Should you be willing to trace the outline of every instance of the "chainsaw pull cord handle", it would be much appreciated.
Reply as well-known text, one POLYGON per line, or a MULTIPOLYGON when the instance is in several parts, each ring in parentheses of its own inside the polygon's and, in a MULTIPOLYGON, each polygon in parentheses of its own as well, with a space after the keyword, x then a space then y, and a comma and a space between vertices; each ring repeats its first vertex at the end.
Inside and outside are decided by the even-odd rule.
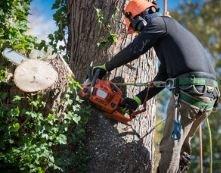
POLYGON ((95 72, 94 76, 91 83, 91 86, 94 87, 100 73, 100 69, 97 69, 95 72))

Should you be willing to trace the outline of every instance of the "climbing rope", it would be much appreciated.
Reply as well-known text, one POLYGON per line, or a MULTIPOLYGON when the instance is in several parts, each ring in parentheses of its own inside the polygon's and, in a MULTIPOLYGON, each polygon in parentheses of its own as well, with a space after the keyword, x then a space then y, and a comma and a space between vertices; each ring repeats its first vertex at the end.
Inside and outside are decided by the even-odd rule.
POLYGON ((199 147, 200 151, 200 172, 203 173, 203 150, 202 135, 202 122, 199 126, 199 134, 200 148, 199 147))
MULTIPOLYGON (((212 135, 210 125, 209 120, 207 117, 206 122, 208 129, 209 139, 210 155, 210 173, 214 172, 213 171, 213 155, 212 140, 212 135)), ((200 124, 199 130, 200 146, 200 167, 201 173, 203 173, 203 152, 202 137, 202 124, 200 124)))
POLYGON ((212 135, 210 125, 208 117, 206 121, 207 124, 209 136, 209 140, 210 150, 210 173, 214 172, 213 171, 213 149, 212 144, 213 146, 212 141, 212 135))
POLYGON ((164 16, 167 16, 169 12, 168 11, 168 0, 164 0, 164 16))

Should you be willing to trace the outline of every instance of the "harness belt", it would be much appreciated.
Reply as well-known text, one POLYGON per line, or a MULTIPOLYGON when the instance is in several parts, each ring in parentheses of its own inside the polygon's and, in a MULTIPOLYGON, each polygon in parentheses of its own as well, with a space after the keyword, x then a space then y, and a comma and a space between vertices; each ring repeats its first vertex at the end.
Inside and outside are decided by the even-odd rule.
MULTIPOLYGON (((182 90, 180 87, 185 86, 205 86, 205 93, 203 94, 206 94, 206 92, 215 92, 215 87, 217 90, 217 96, 219 97, 220 95, 218 87, 218 83, 215 79, 214 77, 213 77, 209 74, 201 72, 194 72, 190 73, 184 74, 175 78, 173 83, 175 91, 179 93, 179 99, 187 103, 200 109, 201 110, 211 110, 213 109, 216 102, 216 100, 215 99, 211 99, 211 101, 207 102, 197 97, 192 96, 192 95, 182 90)), ((170 79, 167 80, 170 81, 170 79)))
POLYGON ((213 80, 214 79, 199 78, 183 78, 179 79, 178 77, 177 84, 178 86, 193 85, 203 85, 207 86, 218 87, 218 85, 217 81, 213 80))
POLYGON ((188 73, 181 75, 177 77, 176 78, 175 82, 177 86, 194 85, 202 85, 214 87, 218 87, 218 84, 215 77, 213 75, 203 72, 191 72, 189 73, 188 73))

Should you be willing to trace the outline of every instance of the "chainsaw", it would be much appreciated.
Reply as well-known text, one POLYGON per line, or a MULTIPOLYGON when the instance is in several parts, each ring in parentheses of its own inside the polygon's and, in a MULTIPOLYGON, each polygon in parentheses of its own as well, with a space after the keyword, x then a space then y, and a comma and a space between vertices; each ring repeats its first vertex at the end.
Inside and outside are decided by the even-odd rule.
POLYGON ((98 78, 100 71, 99 69, 93 74, 92 64, 88 72, 87 77, 85 81, 82 86, 82 88, 79 95, 83 100, 87 100, 93 105, 97 108, 105 113, 106 117, 128 125, 128 123, 138 115, 146 110, 146 108, 143 109, 139 111, 134 112, 129 115, 127 113, 123 113, 120 108, 120 106, 123 100, 123 94, 121 90, 112 82, 111 81, 98 79, 98 78))

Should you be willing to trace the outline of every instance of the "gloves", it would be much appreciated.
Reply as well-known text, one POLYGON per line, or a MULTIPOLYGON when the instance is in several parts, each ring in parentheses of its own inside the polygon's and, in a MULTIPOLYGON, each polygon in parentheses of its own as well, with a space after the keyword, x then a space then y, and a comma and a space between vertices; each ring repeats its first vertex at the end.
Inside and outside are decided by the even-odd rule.
POLYGON ((92 70, 93 76, 94 76, 97 70, 100 70, 98 77, 100 79, 101 79, 106 75, 107 71, 105 64, 104 64, 102 65, 101 65, 93 67, 93 72, 92 70))
POLYGON ((139 107, 140 104, 141 106, 141 101, 139 97, 135 96, 133 99, 126 97, 123 101, 120 106, 122 112, 125 113, 131 114, 133 112, 139 107))

